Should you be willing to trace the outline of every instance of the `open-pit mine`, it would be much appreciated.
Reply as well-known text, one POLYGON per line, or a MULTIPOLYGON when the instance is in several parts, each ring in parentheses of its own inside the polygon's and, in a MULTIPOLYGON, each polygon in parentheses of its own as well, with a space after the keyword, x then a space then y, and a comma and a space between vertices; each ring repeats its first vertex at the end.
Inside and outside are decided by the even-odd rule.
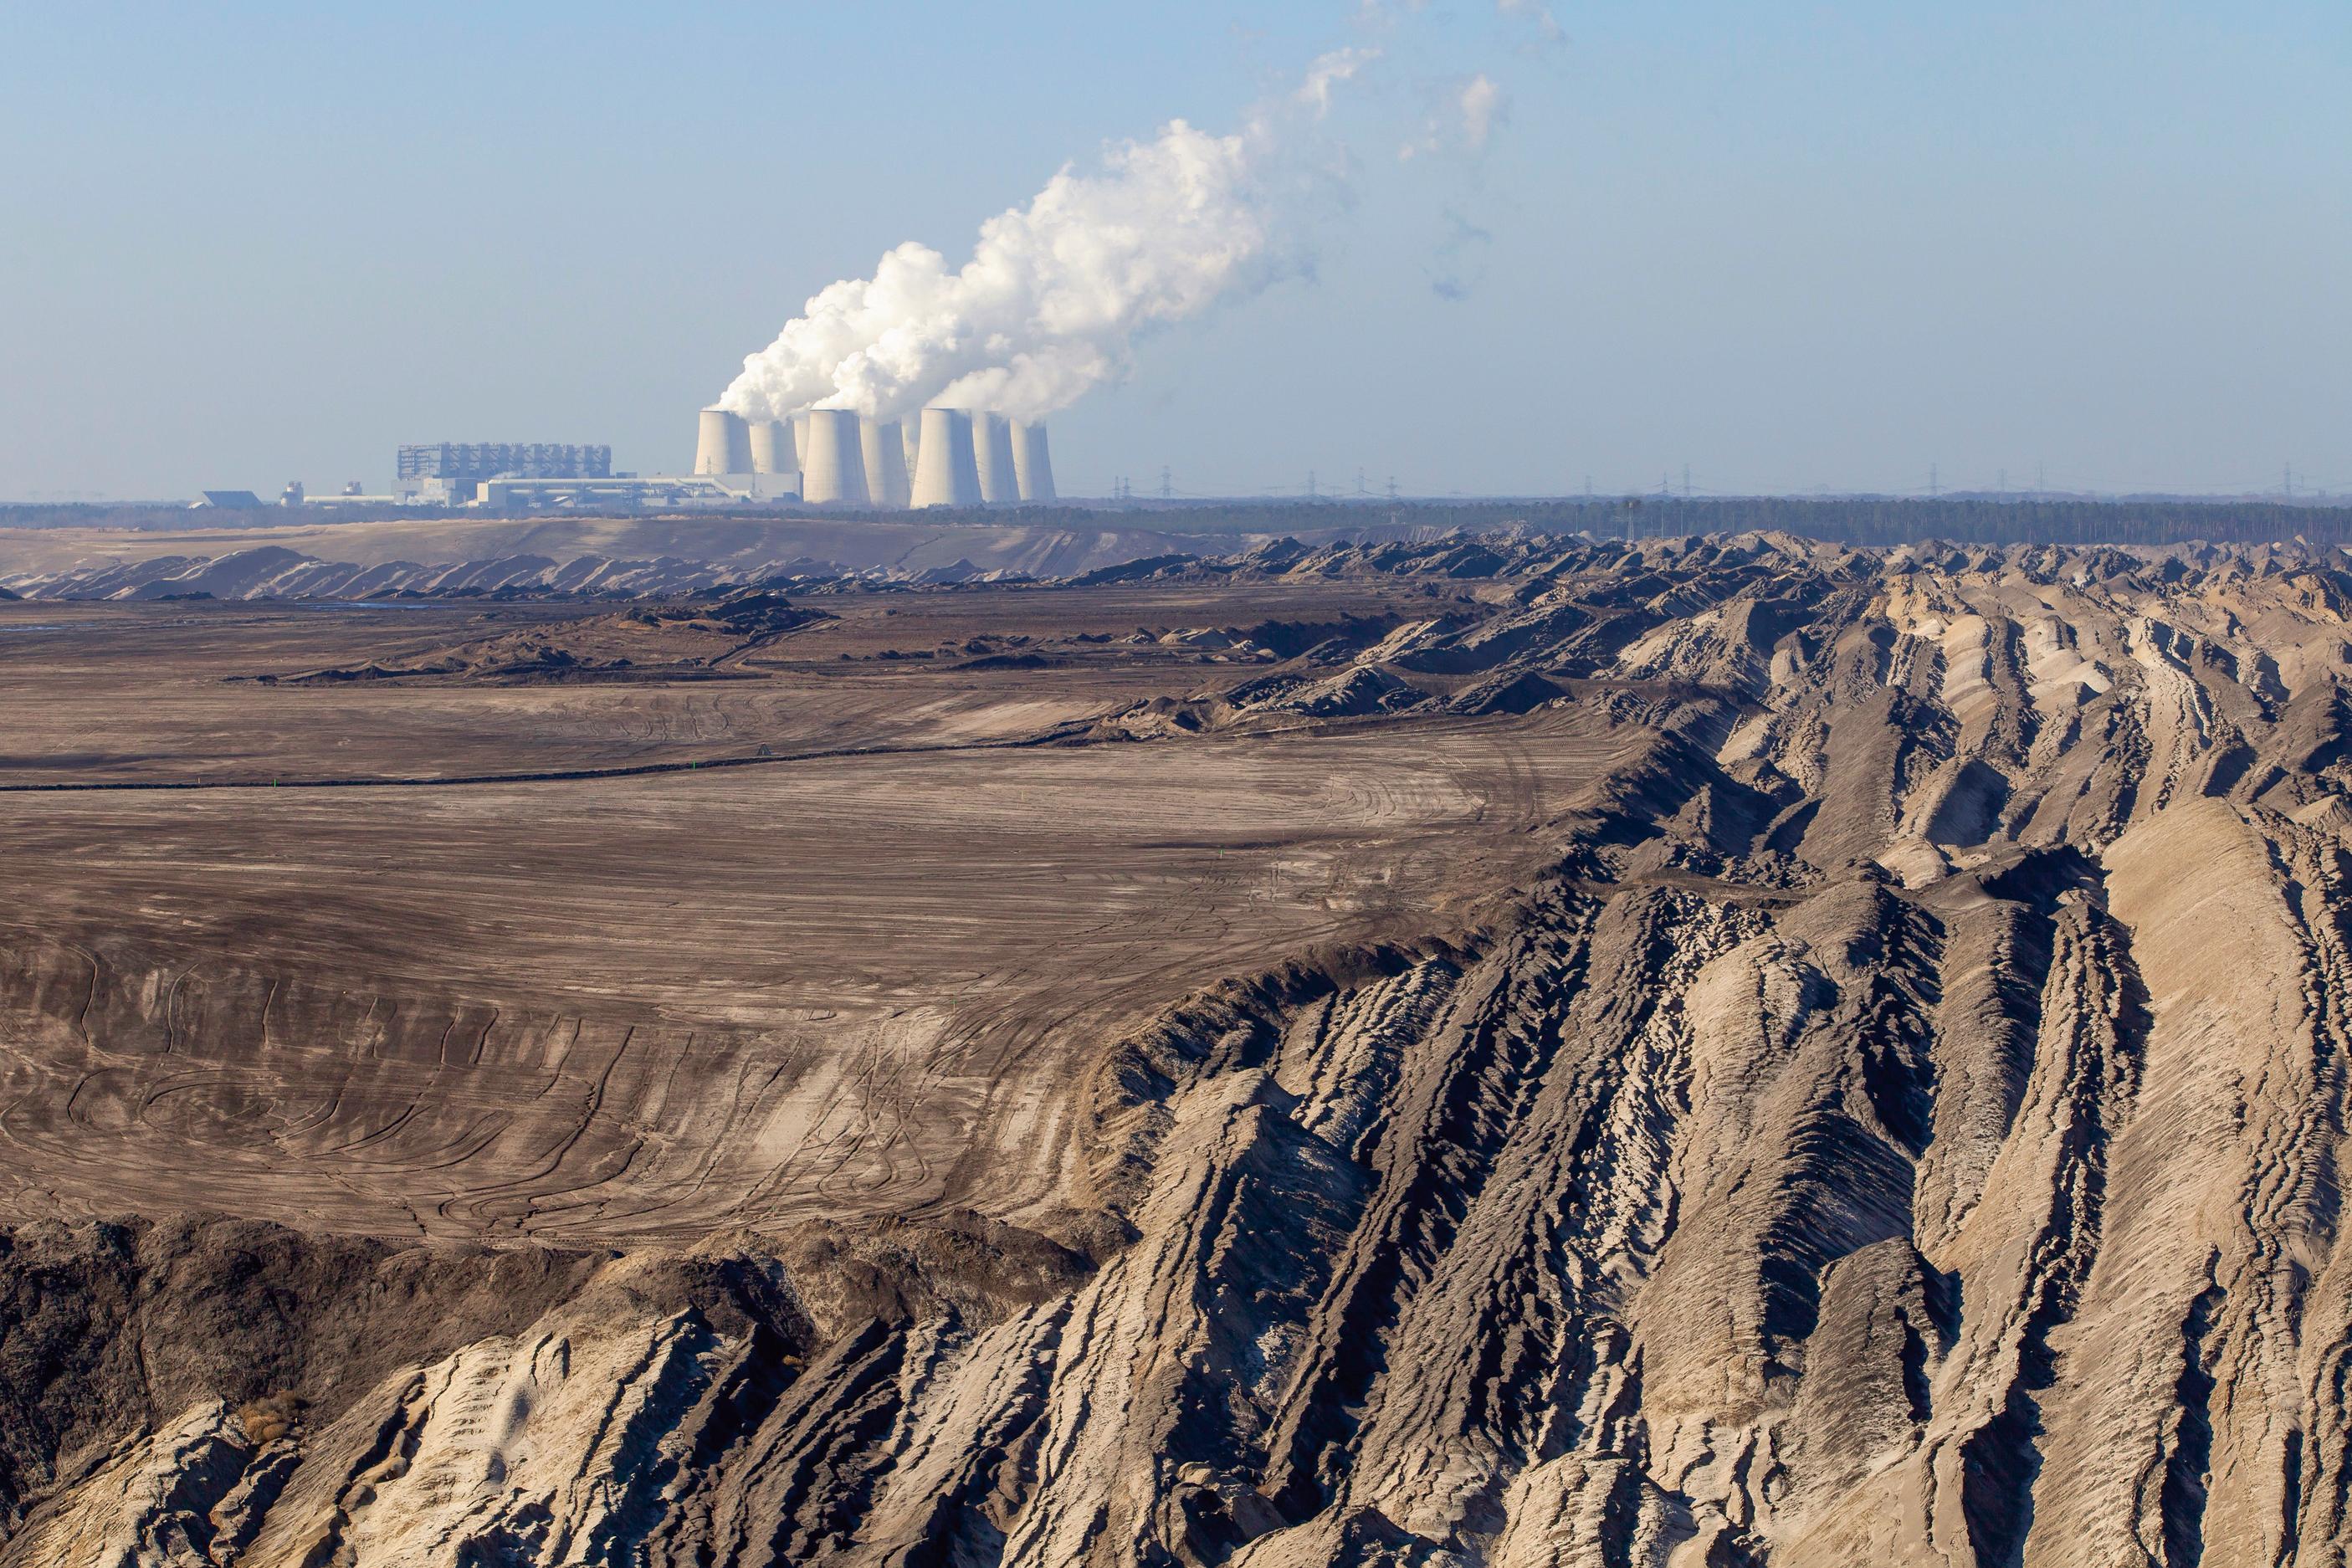
POLYGON ((1340 1565, 2340 1565, 2352 1547, 2352 1247, 2339 1253, 2352 954, 2352 564, 2299 546, 1847 549, 1769 533, 1627 542, 1520 532, 1059 560, 965 582, 776 561, 425 569, 415 540, 336 566, 325 528, 275 553, 90 558, 59 543, 8 562, 0 642, 0 1564, 247 1568, 519 1564, 1340 1565))

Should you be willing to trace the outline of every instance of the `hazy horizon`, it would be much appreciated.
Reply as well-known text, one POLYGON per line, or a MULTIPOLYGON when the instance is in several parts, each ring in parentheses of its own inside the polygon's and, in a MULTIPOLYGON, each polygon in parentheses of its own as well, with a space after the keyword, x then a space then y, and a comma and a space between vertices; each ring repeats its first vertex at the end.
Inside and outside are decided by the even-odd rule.
POLYGON ((1354 74, 1283 155, 1312 176, 1271 197, 1277 266, 1138 336, 1120 373, 1051 416, 1064 490, 1192 495, 1356 491, 1531 495, 1691 491, 1771 495, 2017 490, 2226 494, 2352 489, 2352 311, 2337 275, 2351 227, 2351 15, 2339 6, 1994 7, 1960 17, 1831 4, 1797 19, 1732 5, 1466 4, 1186 13, 1034 5, 1014 15, 930 6, 877 14, 721 5, 684 17, 618 6, 408 7, 393 18, 236 4, 200 19, 152 5, 44 11, 17 19, 0 113, 17 147, 0 252, 0 500, 166 500, 210 488, 384 486, 400 441, 607 441, 620 468, 677 472, 691 458, 694 417, 815 293, 912 239, 961 266, 982 222, 1176 120, 1224 137, 1348 49, 1354 74))

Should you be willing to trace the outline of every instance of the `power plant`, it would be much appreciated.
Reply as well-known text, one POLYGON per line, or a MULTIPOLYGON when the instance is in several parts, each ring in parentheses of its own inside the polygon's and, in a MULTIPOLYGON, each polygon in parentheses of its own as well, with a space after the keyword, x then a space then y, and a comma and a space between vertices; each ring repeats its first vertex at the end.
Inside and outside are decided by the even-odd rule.
MULTIPOLYGON (((782 417, 752 419, 716 405, 698 411, 696 450, 690 472, 646 475, 613 471, 608 446, 498 443, 407 444, 398 447, 394 490, 385 495, 361 494, 355 482, 341 495, 310 497, 299 484, 289 486, 280 502, 289 506, 465 506, 493 511, 620 510, 787 504, 884 510, 1053 504, 1057 500, 1045 423, 1015 421, 996 411, 926 407, 911 419, 866 419, 853 410, 810 407, 782 417)), ((259 506, 257 496, 207 491, 208 504, 259 506)))
POLYGON ((699 411, 694 475, 725 480, 745 476, 797 477, 799 499, 805 504, 889 509, 1050 503, 1057 500, 1045 423, 1018 422, 996 412, 926 407, 917 422, 866 420, 852 410, 815 408, 798 411, 786 419, 753 421, 715 405, 699 411))

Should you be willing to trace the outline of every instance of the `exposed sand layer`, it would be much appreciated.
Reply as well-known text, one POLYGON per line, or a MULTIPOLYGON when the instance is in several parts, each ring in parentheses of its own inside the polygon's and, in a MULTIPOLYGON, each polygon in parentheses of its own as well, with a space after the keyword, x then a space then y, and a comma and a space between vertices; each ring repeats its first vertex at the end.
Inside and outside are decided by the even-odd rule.
POLYGON ((740 677, 622 687, 219 682, 532 633, 521 619, 392 626, 281 611, 4 607, 0 620, 90 616, 0 663, 20 724, 0 784, 11 901, 0 931, 1 1166, 16 1229, 0 1268, 0 1563, 1323 1564, 2314 1564, 2352 1554, 2352 1249, 2340 1250, 2352 857, 2352 573, 2301 549, 1847 552, 1773 536, 1626 545, 1494 537, 1142 564, 1104 586, 828 596, 831 619, 738 659, 740 677), (116 734, 76 761, 46 691, 102 707, 116 734))

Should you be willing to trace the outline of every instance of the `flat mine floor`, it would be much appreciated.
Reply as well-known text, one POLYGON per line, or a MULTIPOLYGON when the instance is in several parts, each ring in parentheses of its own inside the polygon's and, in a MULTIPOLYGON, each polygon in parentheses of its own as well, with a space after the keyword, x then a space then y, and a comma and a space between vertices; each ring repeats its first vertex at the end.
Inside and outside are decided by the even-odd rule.
POLYGON ((440 777, 673 764, 782 752, 1018 740, 1153 695, 1181 696, 1229 684, 1245 672, 1187 650, 1111 642, 1149 630, 1378 615, 1433 615, 1446 606, 1423 595, 1344 585, 1286 584, 1213 591, 1013 588, 812 599, 829 617, 682 679, 572 682, 362 682, 265 686, 258 679, 379 665, 400 668, 445 647, 614 616, 630 605, 527 603, 117 604, 0 602, 0 785, 440 777), (1020 655, 1012 638, 1055 639, 1062 650, 1051 670, 973 668, 975 640, 1020 655))
POLYGON ((543 605, 332 611, 217 606, 8 605, 0 616, 0 841, 12 896, 0 921, 5 1077, 0 1077, 0 1183, 19 1216, 205 1205, 318 1229, 620 1242, 951 1203, 1016 1215, 1057 1191, 1078 1075, 1106 1041, 1216 975, 1255 972, 1294 952, 1438 930, 1544 863, 1549 824, 1647 733, 1580 712, 1303 724, 1266 733, 1088 740, 1082 726, 1138 701, 1215 692, 1256 670, 1150 643, 1071 640, 1301 616, 1428 613, 1349 589, 1315 597, 972 589, 838 600, 830 620, 722 660, 725 676, 610 683, 255 679, 409 663, 431 648, 583 619, 543 605), (1040 667, 971 668, 973 646, 1056 648, 1040 667))

